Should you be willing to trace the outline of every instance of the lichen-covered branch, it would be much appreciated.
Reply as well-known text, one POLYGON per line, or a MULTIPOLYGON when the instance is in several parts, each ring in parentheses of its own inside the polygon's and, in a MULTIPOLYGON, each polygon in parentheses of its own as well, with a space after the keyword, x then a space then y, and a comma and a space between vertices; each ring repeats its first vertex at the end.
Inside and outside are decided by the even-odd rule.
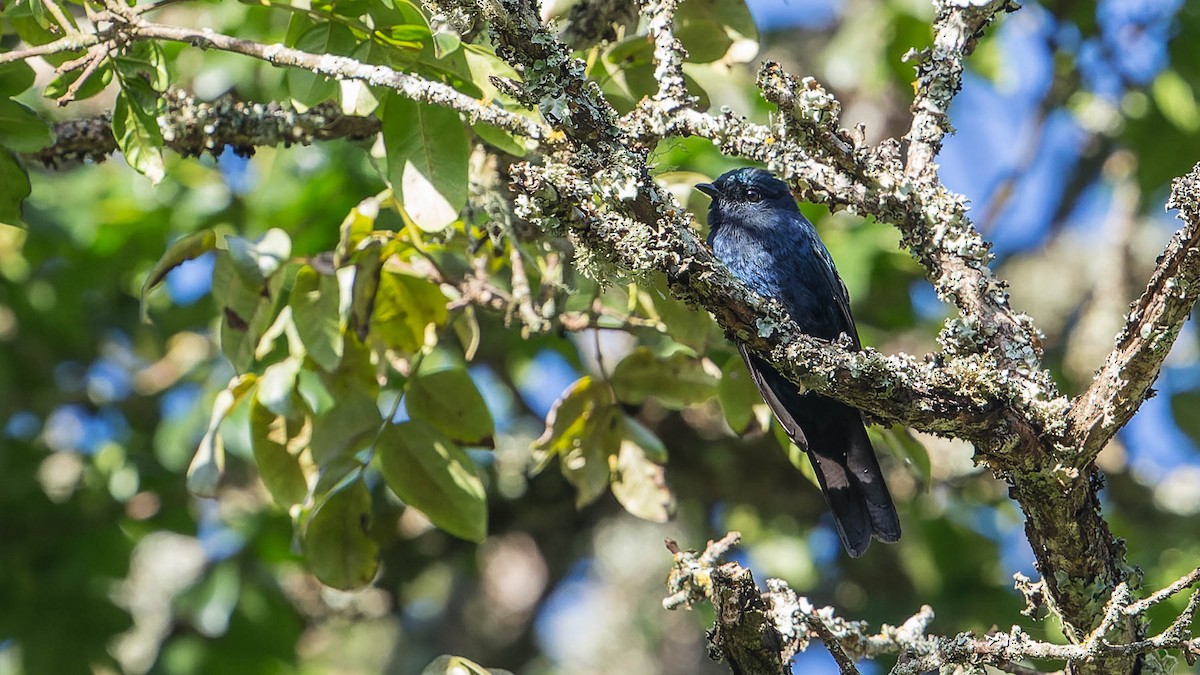
POLYGON ((1131 304, 1127 322, 1115 341, 1115 347, 1087 390, 1074 400, 1070 417, 1072 437, 1078 450, 1075 466, 1083 466, 1092 461, 1105 444, 1129 421, 1147 397, 1166 357, 1200 296, 1200 163, 1189 174, 1174 181, 1168 207, 1177 209, 1184 224, 1164 250, 1143 294, 1131 304))
POLYGON ((708 634, 710 657, 728 663, 736 673, 775 675, 794 655, 807 649, 813 639, 824 643, 837 660, 842 673, 855 673, 854 660, 891 654, 900 656, 892 675, 917 675, 944 668, 990 666, 1007 672, 1027 674, 1039 672, 1020 663, 1029 660, 1065 662, 1070 667, 1088 663, 1103 672, 1122 672, 1118 664, 1134 657, 1164 650, 1178 650, 1191 665, 1200 654, 1200 640, 1190 634, 1200 605, 1200 590, 1193 593, 1183 611, 1154 637, 1126 642, 1108 639, 1123 617, 1139 617, 1156 603, 1193 585, 1200 577, 1200 568, 1159 592, 1135 603, 1127 586, 1119 584, 1107 598, 1104 607, 1105 620, 1080 643, 1063 645, 1037 640, 1015 625, 1007 633, 932 635, 927 632, 935 613, 926 605, 898 626, 883 625, 877 634, 869 631, 866 623, 839 618, 832 607, 817 608, 778 579, 767 579, 765 593, 759 590, 750 572, 737 563, 720 563, 720 558, 738 539, 733 532, 701 553, 680 550, 672 541, 667 544, 675 559, 667 589, 673 593, 664 604, 670 610, 709 599, 716 609, 715 624, 708 634))
POLYGON ((351 58, 328 54, 314 54, 276 44, 265 44, 217 33, 209 29, 195 29, 147 22, 134 12, 112 10, 106 14, 106 22, 94 33, 68 37, 43 46, 0 55, 0 63, 32 57, 80 50, 114 40, 161 40, 179 42, 206 49, 215 49, 257 58, 279 66, 295 67, 340 80, 354 80, 389 89, 406 98, 453 109, 465 114, 471 122, 481 121, 532 139, 546 141, 549 134, 549 128, 525 117, 508 111, 493 103, 482 102, 447 85, 382 66, 367 64, 351 58))
MULTIPOLYGON (((165 146, 184 156, 197 156, 206 152, 218 156, 227 146, 240 154, 252 154, 255 148, 307 144, 320 140, 368 140, 378 133, 380 125, 376 118, 344 115, 335 103, 323 103, 302 113, 279 103, 244 103, 227 96, 212 102, 202 102, 179 90, 173 90, 164 94, 165 107, 158 119, 165 146)), ((55 124, 55 143, 24 156, 49 168, 62 168, 86 161, 101 162, 117 150, 109 114, 66 121, 55 124)))
MULTIPOLYGON (((588 180, 565 166, 548 170, 528 165, 513 166, 513 183, 523 194, 533 196, 518 203, 520 214, 552 227, 561 227, 578 242, 581 250, 604 250, 618 264, 635 273, 664 272, 678 296, 705 308, 738 340, 771 357, 780 370, 810 389, 830 393, 879 417, 933 433, 954 434, 991 445, 1006 422, 1001 418, 1004 408, 986 362, 961 360, 949 365, 922 362, 908 355, 885 356, 870 348, 857 352, 803 334, 778 304, 758 297, 728 271, 688 228, 653 227, 637 220, 606 212, 598 206, 588 180)), ((1020 421, 1014 418, 1008 431, 1018 434, 1020 421)))

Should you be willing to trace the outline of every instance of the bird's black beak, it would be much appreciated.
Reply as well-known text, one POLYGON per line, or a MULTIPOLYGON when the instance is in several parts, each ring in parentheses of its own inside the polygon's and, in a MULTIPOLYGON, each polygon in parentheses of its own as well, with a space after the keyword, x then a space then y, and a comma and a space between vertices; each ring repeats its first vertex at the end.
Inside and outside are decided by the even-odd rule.
POLYGON ((711 183, 699 183, 694 187, 700 191, 715 200, 721 196, 721 192, 711 183))

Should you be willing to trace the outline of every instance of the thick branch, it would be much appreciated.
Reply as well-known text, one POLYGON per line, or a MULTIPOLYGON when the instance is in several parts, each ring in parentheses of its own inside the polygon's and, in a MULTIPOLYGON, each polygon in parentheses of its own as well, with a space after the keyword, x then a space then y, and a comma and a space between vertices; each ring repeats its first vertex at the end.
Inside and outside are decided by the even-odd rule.
POLYGON ((1178 231, 1159 258, 1158 264, 1141 297, 1131 304, 1126 325, 1115 340, 1115 347, 1087 390, 1074 401, 1070 419, 1072 437, 1078 449, 1077 466, 1084 466, 1092 461, 1105 444, 1131 419, 1147 397, 1168 353, 1200 296, 1200 163, 1187 175, 1174 181, 1168 207, 1178 209, 1185 226, 1178 231))
POLYGON ((677 296, 708 309, 729 333, 760 353, 767 354, 779 370, 807 388, 829 394, 879 417, 933 433, 958 435, 991 446, 1002 436, 1006 422, 1011 421, 1008 432, 1017 432, 1018 419, 1004 420, 1002 406, 985 361, 961 359, 950 364, 922 363, 907 355, 885 356, 869 348, 858 353, 803 334, 778 303, 761 299, 736 278, 687 227, 655 227, 600 210, 587 180, 564 166, 546 170, 526 165, 514 167, 514 185, 523 193, 538 196, 552 211, 526 210, 522 215, 547 228, 561 228, 564 223, 582 250, 604 251, 618 264, 636 273, 663 272, 677 296), (555 195, 553 203, 541 198, 555 195))

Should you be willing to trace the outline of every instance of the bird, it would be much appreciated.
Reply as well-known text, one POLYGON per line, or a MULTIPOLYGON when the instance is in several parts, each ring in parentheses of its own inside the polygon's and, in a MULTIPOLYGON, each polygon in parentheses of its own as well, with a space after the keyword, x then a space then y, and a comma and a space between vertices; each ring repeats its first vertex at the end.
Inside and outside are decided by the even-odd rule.
MULTIPOLYGON (((711 183, 697 183, 696 188, 711 198, 708 243, 720 261, 756 294, 779 301, 804 333, 831 342, 846 341, 856 351, 862 348, 851 312, 848 292, 814 226, 800 211, 786 184, 764 169, 742 167, 723 174, 711 183)), ((900 521, 858 408, 813 392, 804 392, 742 343, 737 344, 756 388, 792 441, 808 455, 846 552, 856 559, 865 553, 873 537, 890 544, 900 539, 900 521)))

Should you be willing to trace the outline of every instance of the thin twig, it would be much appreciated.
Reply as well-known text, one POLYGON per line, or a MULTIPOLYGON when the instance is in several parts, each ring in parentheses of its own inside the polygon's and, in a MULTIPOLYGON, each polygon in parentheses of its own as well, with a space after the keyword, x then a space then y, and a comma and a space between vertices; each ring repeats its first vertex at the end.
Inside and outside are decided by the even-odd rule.
MULTIPOLYGON (((108 50, 106 42, 90 48, 85 56, 69 63, 82 62, 84 67, 81 73, 69 86, 62 96, 56 99, 56 103, 60 106, 64 106, 73 101, 80 90, 107 58, 108 50)), ((67 72, 77 66, 66 67, 69 65, 64 64, 63 72, 67 72)))
POLYGON ((44 6, 67 35, 78 34, 79 32, 69 18, 63 13, 61 8, 52 0, 41 0, 44 6))
POLYGON ((1130 615, 1141 614, 1151 607, 1169 598, 1183 590, 1200 581, 1200 567, 1198 567, 1171 584, 1143 599, 1133 603, 1125 608, 1125 612, 1130 615))
POLYGON ((836 662, 842 675, 861 675, 854 662, 847 654, 841 644, 820 615, 817 609, 808 614, 808 626, 816 632, 836 662))

